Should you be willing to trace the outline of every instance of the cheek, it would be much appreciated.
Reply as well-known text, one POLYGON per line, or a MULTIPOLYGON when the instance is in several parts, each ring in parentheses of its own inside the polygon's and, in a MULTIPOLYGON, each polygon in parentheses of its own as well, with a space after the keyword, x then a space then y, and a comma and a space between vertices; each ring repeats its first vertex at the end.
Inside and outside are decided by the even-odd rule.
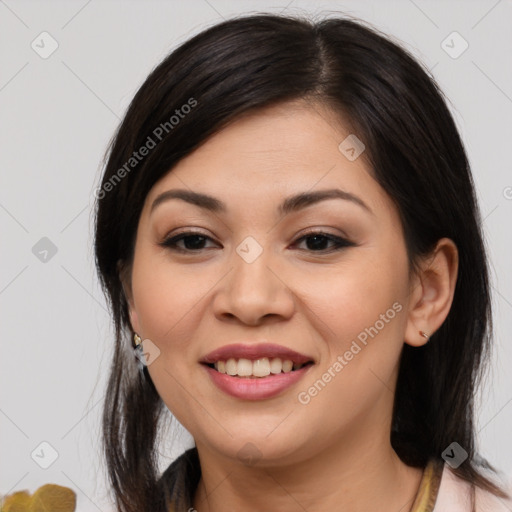
MULTIPOLYGON (((205 297, 209 288, 209 279, 199 279, 192 269, 185 266, 171 265, 164 252, 159 255, 145 247, 141 247, 134 260, 132 279, 132 286, 135 306, 141 329, 141 335, 150 339, 165 349, 175 349, 189 338, 190 320, 194 315, 194 310, 200 308, 201 298, 205 297)), ((172 350, 174 357, 177 350, 172 350)))
POLYGON ((312 313, 310 320, 329 342, 330 352, 341 350, 361 333, 365 333, 376 324, 381 338, 386 334, 393 338, 405 328, 405 306, 404 301, 408 288, 408 275, 405 257, 401 254, 391 254, 387 256, 381 251, 369 251, 359 252, 357 258, 345 260, 341 265, 329 267, 316 273, 303 273, 294 278, 301 299, 312 313))
POLYGON ((171 265, 165 256, 157 256, 148 249, 142 247, 135 257, 132 275, 132 289, 142 337, 151 340, 159 349, 158 355, 148 368, 151 379, 164 403, 180 422, 187 425, 191 424, 190 412, 191 408, 191 395, 183 389, 191 387, 186 384, 195 378, 191 371, 197 359, 195 348, 190 342, 195 328, 199 325, 201 313, 201 300, 214 283, 209 283, 208 276, 201 275, 206 279, 198 279, 198 274, 193 275, 190 271, 181 267, 171 265))
MULTIPOLYGON (((324 333, 326 352, 319 369, 321 382, 316 387, 323 390, 315 400, 315 407, 329 407, 329 403, 344 403, 344 408, 337 410, 337 421, 346 413, 346 407, 354 411, 371 402, 382 392, 391 387, 402 347, 407 315, 405 301, 408 288, 407 260, 405 253, 368 250, 335 270, 330 270, 328 279, 317 279, 305 278, 302 285, 307 292, 307 309, 311 311, 310 322, 315 324, 315 329, 324 333), (327 384, 324 389, 322 382, 327 384)), ((313 381, 305 384, 314 385, 313 381)))
POLYGON ((356 417, 360 418, 376 408, 384 415, 391 410, 390 402, 398 363, 403 344, 403 334, 406 323, 405 305, 401 302, 401 289, 389 274, 367 271, 363 277, 350 273, 329 281, 329 287, 321 286, 310 290, 310 305, 314 313, 310 321, 316 325, 315 330, 328 333, 324 339, 325 351, 317 372, 303 383, 297 397, 310 418, 323 418, 323 428, 330 432, 336 432, 348 426, 356 417))

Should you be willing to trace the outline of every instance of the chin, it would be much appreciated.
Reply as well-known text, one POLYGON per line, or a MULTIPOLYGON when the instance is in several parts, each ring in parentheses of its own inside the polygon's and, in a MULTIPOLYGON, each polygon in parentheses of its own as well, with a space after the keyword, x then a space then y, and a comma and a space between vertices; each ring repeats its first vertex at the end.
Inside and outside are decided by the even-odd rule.
MULTIPOLYGON (((279 432, 280 426, 269 435, 271 429, 253 423, 252 428, 239 428, 235 423, 231 432, 237 432, 231 437, 227 434, 220 439, 205 439, 202 444, 209 446, 220 455, 247 466, 270 467, 283 466, 296 463, 307 457, 309 452, 298 437, 288 428, 284 428, 279 432)), ((318 440, 312 434, 311 446, 318 446, 318 440)))

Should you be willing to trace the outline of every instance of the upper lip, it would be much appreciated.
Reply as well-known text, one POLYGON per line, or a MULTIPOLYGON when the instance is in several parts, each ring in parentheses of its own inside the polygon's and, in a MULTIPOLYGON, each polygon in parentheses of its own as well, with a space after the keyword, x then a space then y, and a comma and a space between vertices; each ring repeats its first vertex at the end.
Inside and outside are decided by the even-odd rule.
POLYGON ((280 345, 267 343, 262 343, 258 344, 229 344, 214 350, 203 357, 200 361, 202 363, 211 364, 220 361, 225 361, 231 358, 237 359, 246 358, 244 359, 254 360, 266 357, 271 358, 279 358, 283 360, 290 360, 294 363, 301 364, 314 361, 312 357, 300 353, 280 345))

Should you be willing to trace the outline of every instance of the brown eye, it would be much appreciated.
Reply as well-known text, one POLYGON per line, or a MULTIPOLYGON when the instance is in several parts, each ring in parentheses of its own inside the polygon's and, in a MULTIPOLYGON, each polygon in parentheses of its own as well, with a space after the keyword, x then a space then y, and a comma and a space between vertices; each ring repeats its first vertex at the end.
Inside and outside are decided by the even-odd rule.
POLYGON ((331 252, 355 245, 355 244, 343 238, 331 234, 320 232, 313 232, 302 237, 295 243, 306 241, 307 250, 314 252, 331 252), (325 247, 331 244, 331 248, 325 247))
POLYGON ((182 252, 197 252, 205 249, 204 245, 207 241, 212 239, 204 235, 192 232, 183 233, 174 237, 169 238, 163 241, 160 245, 168 248, 182 252), (183 241, 183 246, 177 244, 183 241))

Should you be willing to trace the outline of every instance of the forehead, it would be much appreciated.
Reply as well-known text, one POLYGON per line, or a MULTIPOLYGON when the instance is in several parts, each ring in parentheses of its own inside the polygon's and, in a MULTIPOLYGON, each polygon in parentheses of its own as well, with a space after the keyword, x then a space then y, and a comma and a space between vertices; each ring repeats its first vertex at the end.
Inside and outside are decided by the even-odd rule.
POLYGON ((164 191, 174 188, 199 190, 225 199, 227 203, 243 199, 249 201, 273 198, 277 200, 284 195, 318 189, 337 187, 359 195, 364 195, 367 202, 380 203, 386 202, 386 195, 372 176, 363 154, 358 158, 350 160, 340 148, 342 142, 353 136, 337 114, 322 105, 297 101, 272 106, 245 114, 211 137, 192 153, 177 163, 172 170, 157 183, 150 192, 147 199, 149 203, 164 191))

